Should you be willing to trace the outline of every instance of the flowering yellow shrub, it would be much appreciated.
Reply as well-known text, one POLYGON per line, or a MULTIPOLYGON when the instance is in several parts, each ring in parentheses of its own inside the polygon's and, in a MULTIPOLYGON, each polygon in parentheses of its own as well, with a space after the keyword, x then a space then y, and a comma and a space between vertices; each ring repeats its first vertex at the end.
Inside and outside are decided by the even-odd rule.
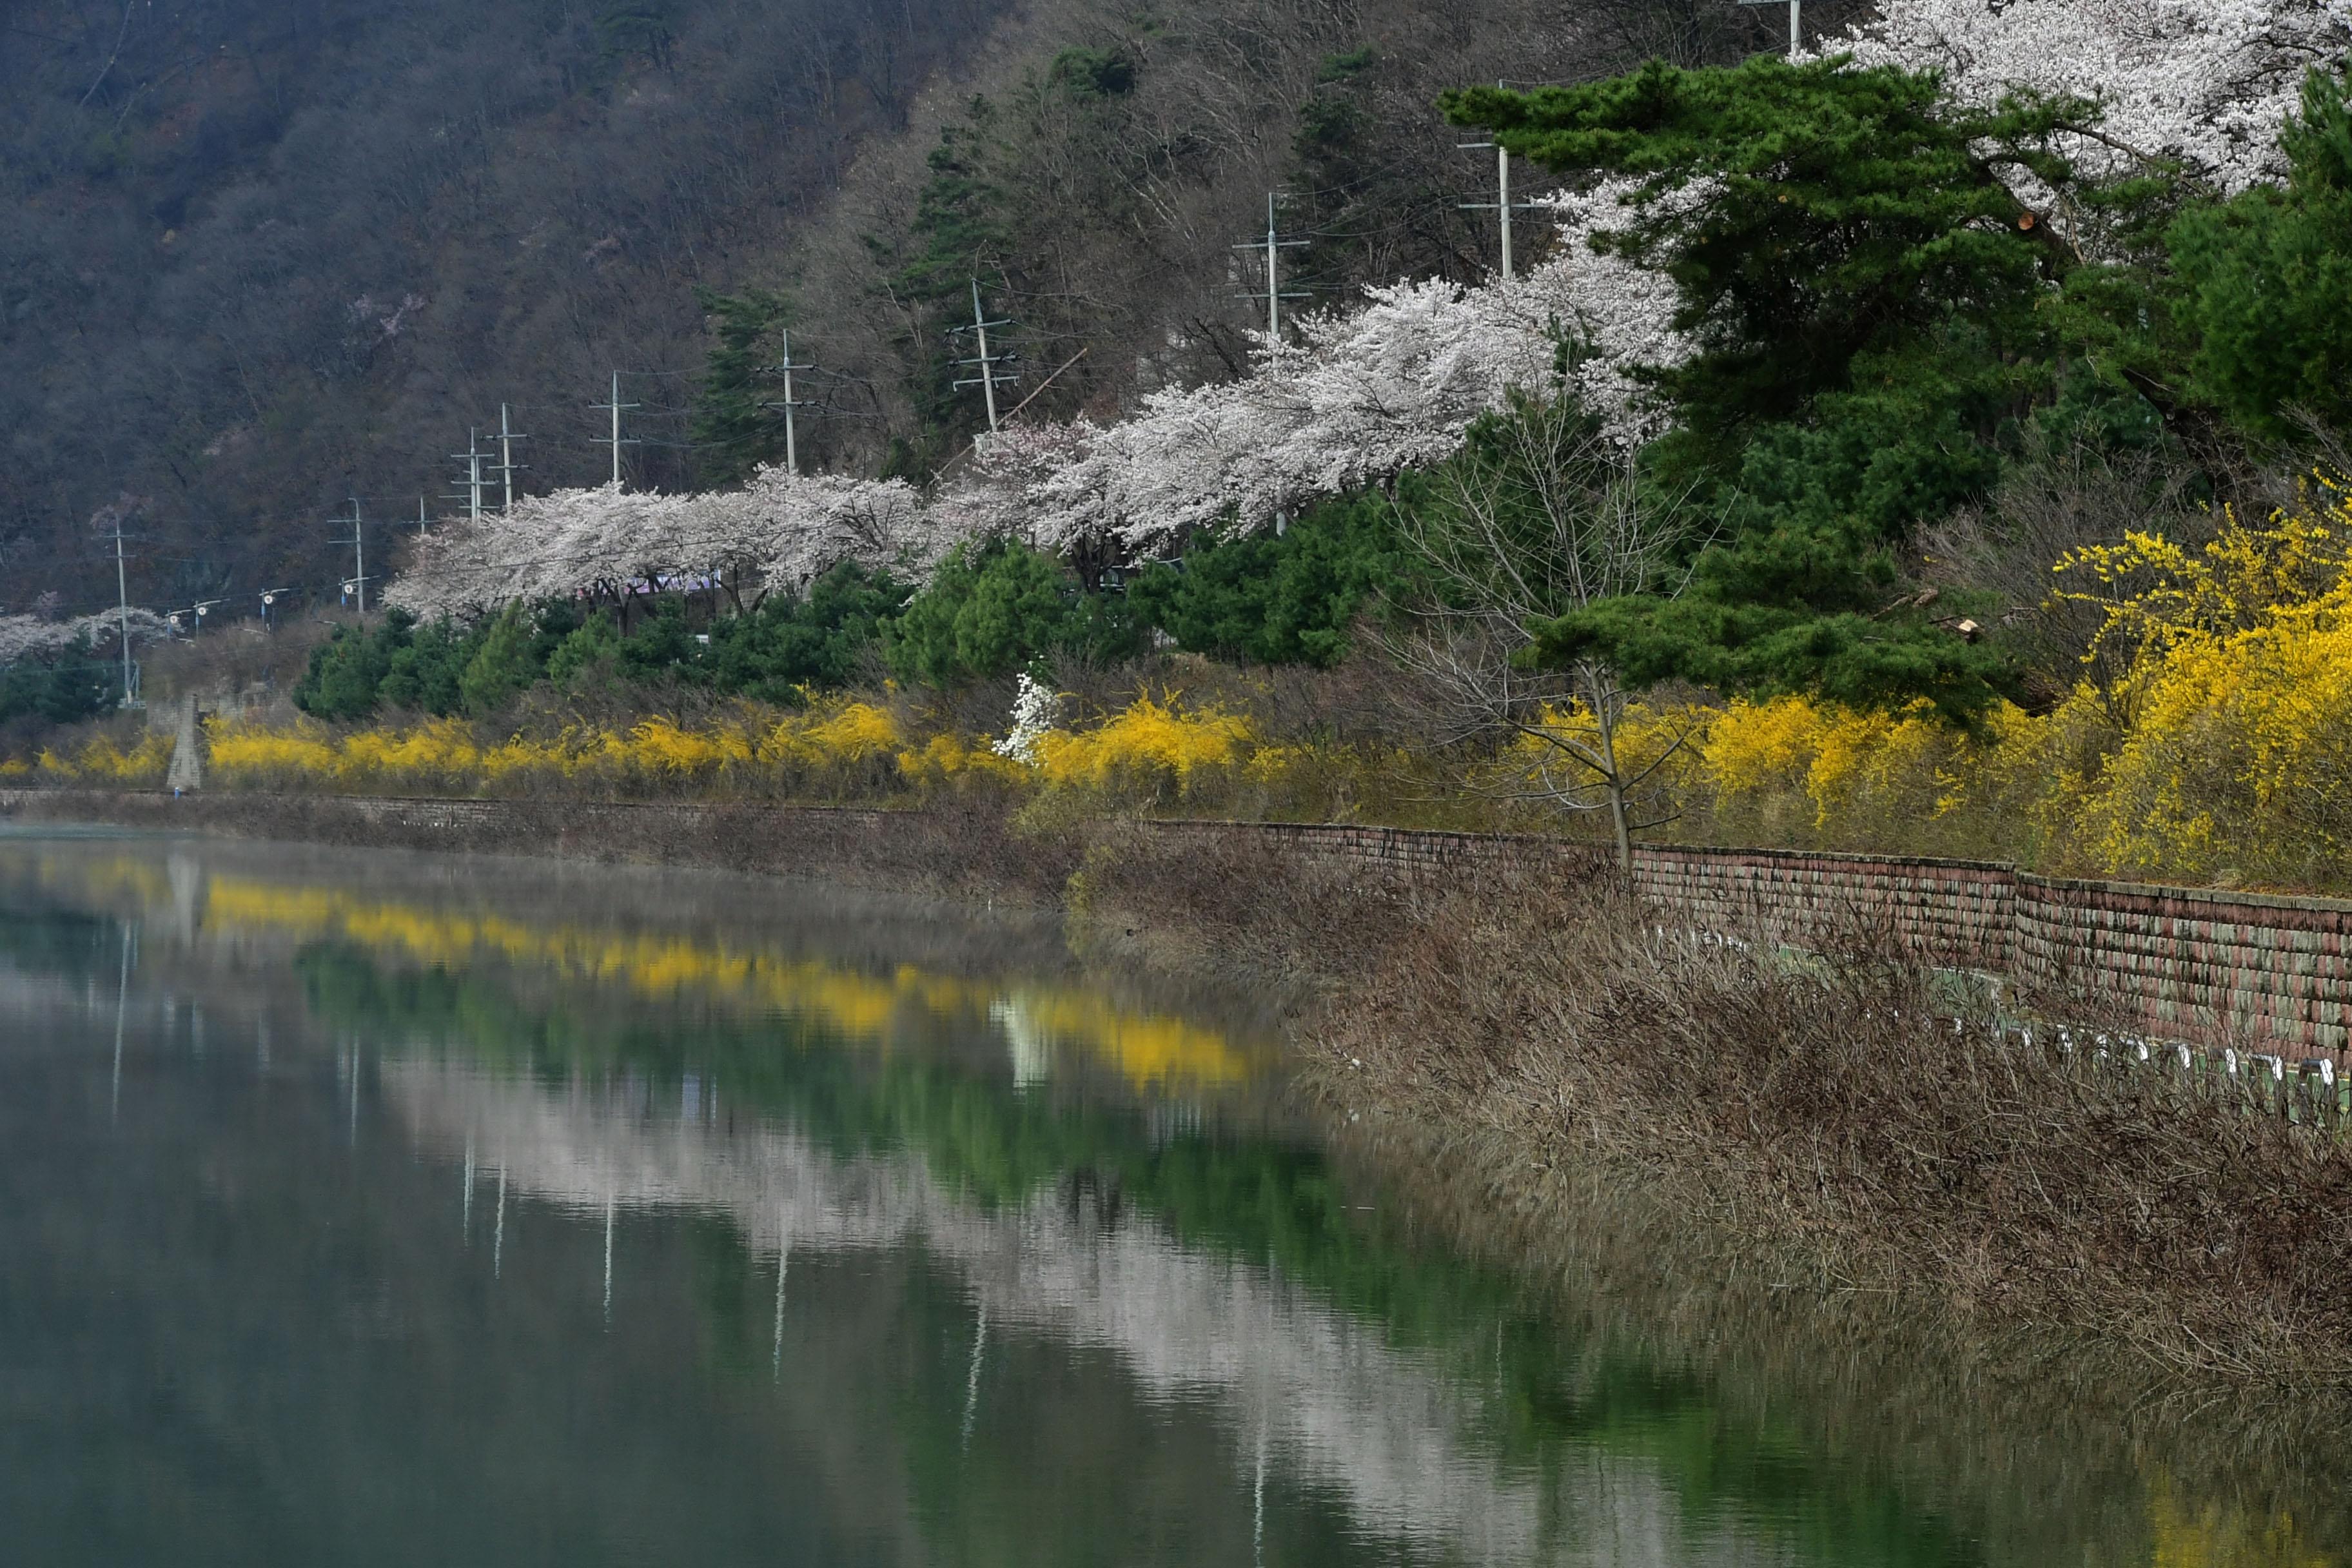
POLYGON ((888 712, 862 702, 837 701, 769 724, 738 718, 689 726, 661 715, 642 720, 623 731, 574 724, 551 738, 517 734, 487 745, 460 720, 432 720, 406 729, 366 728, 336 734, 307 720, 289 729, 230 722, 211 725, 210 762, 215 780, 233 786, 292 788, 524 790, 559 783, 663 790, 689 786, 824 785, 856 771, 887 773, 904 742, 888 712))
POLYGON ((2003 704, 1974 737, 1936 725, 1922 705, 1899 713, 1861 713, 1794 698, 1731 705, 1707 728, 1700 781, 1721 833, 1773 842, 1802 840, 1861 848, 2000 854, 2062 869, 2173 879, 2217 879, 2311 889, 2352 881, 2352 495, 2322 476, 2307 484, 2300 502, 2252 525, 2226 511, 2215 539, 2198 550, 2146 533, 2074 552, 2056 563, 2060 596, 2103 611, 2079 683, 2052 712, 2035 718, 2003 704))
POLYGON ((435 720, 404 731, 368 728, 338 737, 308 721, 288 730, 232 721, 208 723, 208 774, 215 782, 229 785, 285 788, 468 787, 483 772, 482 755, 469 728, 455 720, 435 720))
POLYGON ((886 710, 862 701, 846 701, 818 706, 776 723, 765 739, 763 752, 769 760, 797 762, 804 765, 825 766, 862 763, 896 755, 905 743, 895 719, 886 710))
POLYGON ((1033 782, 1033 771, 1018 761, 996 753, 984 738, 971 742, 960 735, 949 733, 933 736, 919 749, 910 745, 896 752, 894 761, 903 781, 922 789, 984 779, 1013 786, 1033 782))
MULTIPOLYGON (((174 738, 166 732, 150 731, 126 752, 110 735, 94 736, 68 756, 46 748, 39 753, 36 766, 40 773, 56 779, 128 788, 149 788, 160 786, 168 769, 174 747, 174 738)), ((23 777, 35 770, 16 763, 12 776, 23 777)))
POLYGON ((1734 701, 1709 722, 1697 744, 1696 787, 1708 797, 1719 836, 1824 844, 1851 848, 1993 854, 2019 852, 2033 824, 2029 801, 2021 818, 2020 784, 2032 788, 2042 733, 2040 722, 2011 704, 1999 704, 1973 737, 1940 722, 1924 700, 1898 711, 1853 710, 1793 695, 1758 703, 1734 701))
POLYGON ((1162 795, 1171 785, 1179 796, 1191 793, 1200 773, 1231 770, 1246 756, 1256 739, 1247 719, 1213 708, 1185 711, 1171 696, 1160 701, 1140 693, 1127 708, 1093 730, 1083 731, 1047 731, 1038 741, 1038 773, 1048 784, 1101 790, 1125 785, 1162 795))
POLYGON ((2104 869, 2130 876, 2215 877, 2304 886, 2342 884, 2352 843, 2352 495, 2323 475, 2307 483, 2300 503, 2252 526, 2226 512, 2217 538, 2198 552, 2135 533, 2120 547, 2074 552, 2057 566, 2095 584, 2066 596, 2100 605, 2105 616, 2094 655, 2107 654, 2104 689, 2086 681, 2067 706, 2080 710, 2097 699, 2123 727, 2102 767, 2075 780, 2070 816, 2081 858, 2104 869))
POLYGON ((703 729, 689 729, 659 716, 642 721, 623 735, 606 735, 597 759, 628 772, 667 778, 703 778, 734 765, 751 763, 758 752, 758 743, 740 725, 721 722, 703 729))

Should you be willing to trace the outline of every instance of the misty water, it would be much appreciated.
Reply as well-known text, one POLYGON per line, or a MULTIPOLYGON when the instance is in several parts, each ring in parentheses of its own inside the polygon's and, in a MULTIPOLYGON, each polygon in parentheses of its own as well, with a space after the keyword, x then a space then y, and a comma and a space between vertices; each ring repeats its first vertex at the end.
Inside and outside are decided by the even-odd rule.
POLYGON ((933 907, 787 882, 98 835, 0 837, 0 1536, 11 1563, 2335 1563, 2334 1472, 2288 1455, 2212 1485, 2187 1451, 2122 1436, 2049 1376, 1930 1365, 1914 1350, 1831 1332, 1800 1302, 1780 1319, 1621 1300, 1470 1247, 1366 1141, 1329 1146, 1287 1088, 1265 998, 1087 968, 1041 917, 933 907))

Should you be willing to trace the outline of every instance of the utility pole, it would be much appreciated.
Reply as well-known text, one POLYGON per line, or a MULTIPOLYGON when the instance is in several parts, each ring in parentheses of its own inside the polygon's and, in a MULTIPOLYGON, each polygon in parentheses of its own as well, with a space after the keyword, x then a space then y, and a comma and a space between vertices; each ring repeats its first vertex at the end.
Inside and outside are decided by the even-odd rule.
POLYGON ((117 561, 123 687, 122 706, 127 709, 133 702, 133 681, 131 632, 128 616, 127 587, 122 517, 119 510, 114 520, 113 534, 117 561))
MULTIPOLYGON (((783 379, 783 396, 781 402, 763 404, 764 407, 782 409, 784 419, 788 474, 797 477, 796 437, 794 409, 807 405, 795 398, 793 378, 795 372, 815 369, 813 363, 797 365, 793 363, 788 329, 781 331, 783 363, 767 368, 772 372, 780 372, 783 379)), ((992 389, 990 399, 992 406, 992 429, 993 426, 992 389)), ((987 353, 983 340, 981 351, 983 355, 987 353)), ((974 315, 978 322, 977 306, 974 315)))
POLYGON ((611 416, 611 431, 610 443, 612 449, 611 482, 617 488, 622 482, 621 447, 625 445, 639 444, 635 440, 624 441, 621 433, 622 428, 621 416, 624 410, 635 410, 642 405, 634 404, 624 405, 620 401, 619 373, 616 368, 613 373, 611 396, 608 404, 591 405, 595 409, 609 410, 611 416))
POLYGON ((420 494, 417 521, 419 538, 425 537, 427 530, 426 498, 420 494))
MULTIPOLYGON (((1269 192, 1267 198, 1267 224, 1264 240, 1235 245, 1232 248, 1239 250, 1255 250, 1264 247, 1266 283, 1264 296, 1267 305, 1267 334, 1270 344, 1279 344, 1279 303, 1284 299, 1304 299, 1308 295, 1298 291, 1286 293, 1280 289, 1278 261, 1279 249, 1303 247, 1309 242, 1303 240, 1281 240, 1278 236, 1276 209, 1279 193, 1269 192)), ((1260 297, 1254 291, 1237 297, 1252 299, 1260 297)))
MULTIPOLYGON (((1793 61, 1801 51, 1801 0, 1786 0, 1789 11, 1789 55, 1793 61)), ((1736 0, 1740 5, 1748 6, 1780 4, 1783 0, 1736 0)))
POLYGON ((478 429, 470 426, 468 450, 466 454, 450 454, 453 459, 465 462, 468 465, 466 477, 459 480, 452 498, 468 500, 470 521, 478 525, 481 519, 482 460, 486 455, 478 447, 478 429))
POLYGON ((357 613, 363 617, 365 611, 365 583, 369 580, 364 571, 363 524, 360 499, 355 496, 351 498, 353 510, 352 519, 348 520, 353 529, 353 535, 348 540, 335 540, 337 544, 349 543, 354 548, 354 574, 346 586, 348 592, 355 595, 357 613))
POLYGON ((1499 223, 1500 259, 1499 276, 1506 282, 1515 276, 1512 215, 1518 210, 1531 210, 1539 204, 1513 201, 1511 196, 1509 153, 1498 142, 1484 141, 1457 143, 1458 147, 1466 150, 1493 149, 1496 153, 1497 197, 1496 203, 1465 202, 1458 205, 1462 210, 1493 210, 1497 213, 1499 223))
POLYGON ((510 513, 514 498, 514 476, 518 469, 512 459, 511 446, 513 442, 531 438, 525 435, 511 432, 508 404, 502 403, 500 406, 500 458, 499 468, 503 483, 502 514, 510 513))
POLYGON ((983 390, 989 432, 993 435, 999 425, 995 391, 998 384, 1009 384, 1018 379, 1017 373, 1000 374, 995 368, 999 363, 1016 363, 1017 355, 991 353, 987 333, 990 328, 1012 325, 1010 319, 986 320, 976 278, 971 287, 974 320, 971 326, 950 329, 951 337, 970 331, 976 335, 977 357, 955 361, 957 364, 979 367, 975 375, 952 383, 957 389, 979 384, 983 390))

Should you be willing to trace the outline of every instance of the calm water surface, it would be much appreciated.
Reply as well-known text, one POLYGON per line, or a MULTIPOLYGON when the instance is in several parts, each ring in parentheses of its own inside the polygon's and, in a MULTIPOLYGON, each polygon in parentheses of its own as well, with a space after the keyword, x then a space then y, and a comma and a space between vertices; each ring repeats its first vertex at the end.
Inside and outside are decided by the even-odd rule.
POLYGON ((1817 1378, 1803 1324, 1731 1324, 1662 1340, 1468 1262, 1439 1226, 1401 1219, 1376 1162, 1339 1158, 1287 1110, 1262 1006, 1247 996, 1174 996, 1078 970, 1047 924, 771 883, 135 837, 0 837, 0 1558, 21 1564, 1013 1563, 2333 1563, 2342 1495, 2315 1466, 2300 1509, 2209 1488, 2060 1409, 1995 1407, 1866 1348, 1817 1378))

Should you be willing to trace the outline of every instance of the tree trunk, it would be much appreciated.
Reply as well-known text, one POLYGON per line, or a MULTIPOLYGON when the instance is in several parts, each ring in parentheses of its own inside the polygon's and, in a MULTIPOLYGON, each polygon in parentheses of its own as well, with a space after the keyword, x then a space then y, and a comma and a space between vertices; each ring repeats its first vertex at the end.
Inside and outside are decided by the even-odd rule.
POLYGON ((1604 768, 1603 782, 1608 794, 1613 836, 1621 874, 1630 884, 1633 868, 1632 843, 1623 773, 1615 751, 1614 735, 1620 695, 1616 689, 1589 665, 1580 674, 1595 720, 1599 749, 1604 768))

